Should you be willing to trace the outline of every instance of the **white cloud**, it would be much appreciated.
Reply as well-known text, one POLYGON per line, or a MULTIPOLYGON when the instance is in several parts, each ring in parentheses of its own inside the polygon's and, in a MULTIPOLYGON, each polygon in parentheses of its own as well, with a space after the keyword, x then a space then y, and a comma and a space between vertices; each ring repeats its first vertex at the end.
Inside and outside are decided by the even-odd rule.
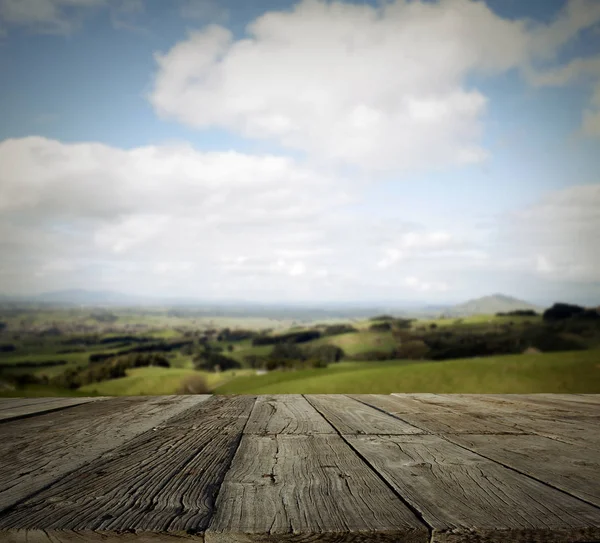
POLYGON ((388 169, 407 170, 479 162, 488 155, 480 145, 481 123, 487 100, 481 93, 466 86, 465 79, 471 72, 497 73, 517 65, 525 57, 528 42, 523 23, 503 20, 481 3, 459 0, 434 3, 397 1, 378 8, 362 5, 305 0, 288 12, 268 12, 248 25, 249 38, 236 41, 227 29, 215 25, 194 33, 164 54, 156 55, 159 69, 150 99, 158 113, 196 127, 221 126, 252 138, 271 139, 288 148, 302 150, 322 160, 359 166, 369 170, 388 169))
POLYGON ((444 292, 449 289, 448 285, 444 282, 432 282, 424 281, 416 277, 411 276, 405 278, 404 282, 406 286, 413 290, 421 292, 444 292))
POLYGON ((400 235, 398 239, 394 241, 393 246, 385 249, 383 258, 377 263, 377 267, 385 269, 401 261, 412 260, 416 258, 421 258, 445 256, 466 255, 473 256, 466 242, 458 239, 447 231, 424 231, 410 231, 400 235))
POLYGON ((506 218, 507 224, 502 225, 502 250, 512 257, 513 270, 529 271, 549 280, 588 283, 600 282, 600 253, 598 249, 600 236, 600 184, 574 186, 549 193, 536 204, 528 208, 512 214, 506 218))
POLYGON ((429 231, 399 219, 382 221, 353 211, 363 185, 346 178, 326 176, 286 158, 235 153, 202 153, 187 145, 136 148, 126 151, 99 144, 69 144, 37 137, 0 141, 0 239, 3 269, 3 290, 13 291, 90 286, 149 294, 161 292, 194 296, 210 293, 264 299, 343 299, 442 291, 439 281, 425 280, 414 286, 395 279, 396 271, 376 268, 382 249, 393 243, 414 255, 447 258, 447 251, 462 250, 455 234, 443 230, 429 231))

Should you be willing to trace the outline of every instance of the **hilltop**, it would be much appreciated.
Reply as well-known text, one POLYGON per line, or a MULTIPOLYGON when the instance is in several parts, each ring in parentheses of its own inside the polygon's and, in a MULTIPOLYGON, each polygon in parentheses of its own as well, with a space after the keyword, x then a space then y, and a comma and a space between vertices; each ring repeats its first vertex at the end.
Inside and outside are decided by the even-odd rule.
POLYGON ((509 312, 517 310, 532 310, 540 312, 543 308, 522 300, 501 294, 495 294, 471 300, 464 303, 456 305, 444 311, 444 313, 450 316, 464 316, 486 314, 490 315, 502 312, 509 312))

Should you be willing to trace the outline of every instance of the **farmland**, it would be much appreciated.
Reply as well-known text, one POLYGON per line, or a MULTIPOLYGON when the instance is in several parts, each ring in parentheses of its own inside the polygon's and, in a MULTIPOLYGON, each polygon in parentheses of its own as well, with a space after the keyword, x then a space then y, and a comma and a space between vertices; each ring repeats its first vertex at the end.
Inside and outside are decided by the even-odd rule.
POLYGON ((151 395, 189 393, 283 393, 492 392, 600 392, 600 325, 597 319, 570 318, 546 323, 540 315, 482 315, 460 318, 411 320, 382 315, 373 319, 313 322, 255 318, 196 317, 165 310, 50 309, 4 308, 0 316, 0 396, 84 395, 151 395))

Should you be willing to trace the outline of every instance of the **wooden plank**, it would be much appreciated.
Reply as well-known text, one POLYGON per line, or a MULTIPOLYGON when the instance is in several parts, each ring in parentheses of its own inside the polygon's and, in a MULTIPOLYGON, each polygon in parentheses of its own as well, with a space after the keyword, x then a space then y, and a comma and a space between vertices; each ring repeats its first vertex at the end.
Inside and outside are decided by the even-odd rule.
POLYGON ((26 419, 3 423, 0 427, 0 511, 5 509, 50 484, 54 481, 141 433, 156 427, 169 418, 205 400, 209 396, 169 396, 165 397, 140 397, 116 398, 82 405, 53 413, 49 413, 26 419))
POLYGON ((422 433, 422 430, 391 416, 376 410, 344 395, 306 395, 307 399, 327 420, 333 426, 342 434, 407 434, 422 433))
MULTIPOLYGON (((410 396, 426 405, 434 405, 461 413, 485 415, 505 415, 524 414, 530 417, 546 417, 550 416, 567 420, 582 417, 581 412, 574 410, 568 405, 543 405, 539 403, 527 402, 522 399, 502 397, 501 395, 459 394, 444 395, 440 394, 415 394, 410 396)), ((393 396, 402 396, 394 393, 393 396)))
POLYGON ((300 395, 269 395, 258 397, 245 429, 243 433, 264 435, 273 434, 299 434, 306 435, 315 434, 334 433, 336 432, 305 398, 300 395))
POLYGON ((347 445, 338 435, 322 435, 290 435, 267 436, 245 435, 219 493, 215 515, 205 535, 206 542, 278 542, 282 541, 309 542, 383 541, 429 542, 428 529, 381 480, 347 445))
POLYGON ((42 414, 96 401, 101 401, 105 398, 95 398, 97 397, 85 398, 54 398, 32 403, 19 402, 11 406, 4 406, 0 413, 0 422, 5 422, 29 417, 42 414))
POLYGON ((53 401, 57 399, 56 397, 39 397, 35 398, 19 397, 13 398, 0 398, 0 411, 6 409, 11 409, 15 407, 20 407, 53 401))
POLYGON ((491 420, 496 420, 502 423, 530 434, 534 434, 547 437, 576 445, 584 446, 594 448, 600 448, 600 420, 591 418, 566 420, 551 417, 533 416, 514 414, 506 415, 491 415, 487 418, 491 420))
POLYGON ((54 538, 53 542, 69 542, 70 531, 108 533, 124 530, 164 532, 175 536, 178 532, 200 533, 205 529, 212 514, 215 496, 236 449, 254 402, 254 397, 246 396, 230 397, 214 396, 203 402, 193 406, 178 416, 170 418, 154 431, 147 431, 89 463, 16 506, 0 517, 0 530, 9 531, 42 528, 54 538))
POLYGON ((383 395, 363 395, 353 397, 359 401, 385 411, 426 432, 438 434, 452 434, 456 433, 477 434, 523 434, 525 431, 487 418, 479 418, 471 414, 457 412, 438 408, 439 407, 423 404, 422 412, 403 412, 405 407, 402 398, 383 395))
POLYGON ((486 457, 504 464, 594 504, 600 507, 600 456, 597 451, 563 443, 542 436, 522 435, 502 436, 484 435, 448 436, 449 440, 486 457))
POLYGON ((537 396, 546 397, 557 397, 570 402, 583 403, 587 404, 600 406, 600 394, 551 394, 541 393, 537 396))
POLYGON ((379 408, 389 412, 393 412, 398 415, 411 414, 421 414, 425 412, 438 414, 455 412, 449 408, 425 403, 415 398, 410 394, 393 394, 389 395, 369 394, 350 394, 349 397, 367 403, 376 398, 379 408))
POLYGON ((381 436, 345 436, 346 441, 354 447, 422 516, 433 529, 432 541, 448 543, 492 541, 496 543, 540 541, 558 543, 581 541, 591 541, 600 537, 600 509, 459 447, 438 436, 429 435, 381 436))
POLYGON ((80 532, 72 531, 61 533, 58 537, 41 529, 29 530, 0 531, 1 543, 120 543, 204 543, 203 535, 195 535, 182 532, 175 534, 165 534, 153 532, 89 532, 80 532))
POLYGON ((579 402, 567 401, 554 395, 546 396, 542 396, 538 394, 530 395, 523 395, 513 394, 511 395, 497 395, 497 397, 531 408, 532 407, 546 409, 548 413, 558 416, 564 416, 568 418, 583 416, 591 416, 600 417, 600 405, 590 404, 579 402))

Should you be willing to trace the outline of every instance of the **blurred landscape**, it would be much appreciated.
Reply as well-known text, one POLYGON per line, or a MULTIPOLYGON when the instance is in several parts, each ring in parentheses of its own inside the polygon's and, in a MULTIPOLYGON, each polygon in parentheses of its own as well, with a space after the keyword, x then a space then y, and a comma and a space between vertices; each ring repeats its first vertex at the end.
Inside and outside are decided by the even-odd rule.
POLYGON ((543 392, 600 393, 600 314, 598 309, 560 303, 542 309, 527 302, 498 294, 443 308, 383 306, 379 307, 266 305, 243 303, 128 307, 130 300, 114 292, 64 291, 31 298, 5 298, 0 304, 0 395, 5 396, 107 396, 215 393, 219 394, 436 392, 443 393, 526 393, 543 392))

